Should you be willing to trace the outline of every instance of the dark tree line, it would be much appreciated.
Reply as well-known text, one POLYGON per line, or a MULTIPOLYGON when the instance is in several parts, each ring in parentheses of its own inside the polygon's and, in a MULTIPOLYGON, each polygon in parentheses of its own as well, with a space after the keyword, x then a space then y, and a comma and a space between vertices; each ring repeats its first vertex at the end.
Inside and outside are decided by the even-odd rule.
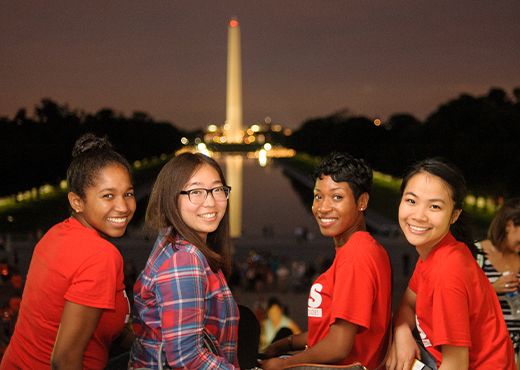
POLYGON ((22 190, 40 186, 46 183, 55 184, 64 177, 71 158, 71 150, 76 139, 84 133, 92 132, 100 136, 108 136, 115 148, 119 151, 131 162, 164 153, 171 153, 180 147, 180 139, 184 134, 169 122, 156 122, 148 114, 141 112, 134 112, 130 118, 116 113, 110 109, 103 109, 93 114, 70 110, 67 105, 61 105, 49 99, 43 99, 35 108, 33 117, 28 116, 26 109, 20 109, 12 119, 0 117, 0 196, 15 193, 22 190))
POLYGON ((514 89, 512 99, 501 89, 493 88, 486 95, 477 97, 465 94, 442 105, 422 122, 410 114, 396 114, 379 126, 374 125, 373 121, 365 117, 356 117, 343 112, 326 117, 307 120, 291 138, 291 144, 293 148, 316 155, 323 155, 333 150, 346 151, 366 159, 370 162, 374 169, 400 177, 406 168, 413 163, 426 157, 439 156, 445 157, 454 163, 462 170, 472 191, 482 195, 501 196, 507 197, 520 195, 520 187, 517 181, 520 173, 520 88, 514 89))
MULTIPOLYGON (((486 95, 477 97, 465 94, 444 104, 422 121, 409 114, 396 114, 377 127, 370 118, 351 115, 347 110, 328 116, 307 120, 284 144, 313 155, 324 155, 334 150, 345 151, 367 159, 375 169, 396 176, 401 176, 407 166, 426 157, 439 156, 447 158, 460 167, 474 192, 485 195, 519 196, 520 192, 516 179, 520 171, 520 158, 518 151, 520 140, 520 88, 514 89, 512 99, 501 89, 493 88, 486 95)), ((93 114, 70 110, 67 105, 61 105, 49 99, 43 99, 35 108, 31 118, 25 109, 20 109, 12 119, 0 117, 0 196, 49 183, 56 183, 63 178, 70 159, 70 155, 74 141, 84 132, 93 132, 99 135, 107 135, 116 148, 131 161, 171 152, 180 147, 180 138, 186 134, 167 122, 156 122, 146 113, 135 111, 131 117, 125 117, 109 109, 102 109, 93 114)))

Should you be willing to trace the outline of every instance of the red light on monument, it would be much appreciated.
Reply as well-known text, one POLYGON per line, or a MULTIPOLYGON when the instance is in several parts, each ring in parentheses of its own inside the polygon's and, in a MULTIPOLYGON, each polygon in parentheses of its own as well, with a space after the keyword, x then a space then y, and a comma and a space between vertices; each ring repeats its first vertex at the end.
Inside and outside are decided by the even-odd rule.
POLYGON ((237 20, 234 19, 230 20, 229 25, 229 26, 233 28, 238 26, 238 24, 239 24, 237 20))

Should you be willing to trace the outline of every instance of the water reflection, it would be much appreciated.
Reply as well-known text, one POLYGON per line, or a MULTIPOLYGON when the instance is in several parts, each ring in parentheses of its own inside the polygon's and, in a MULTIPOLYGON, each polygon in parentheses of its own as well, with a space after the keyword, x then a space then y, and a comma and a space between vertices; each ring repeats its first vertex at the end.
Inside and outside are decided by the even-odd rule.
POLYGON ((232 190, 229 200, 230 228, 230 233, 232 238, 236 238, 242 236, 242 210, 243 188, 243 158, 241 154, 225 155, 225 164, 226 180, 229 186, 231 186, 232 190))
POLYGON ((226 155, 219 161, 225 169, 228 183, 232 186, 232 195, 230 201, 231 218, 236 217, 241 214, 241 236, 285 236, 294 235, 295 231, 305 230, 309 237, 319 237, 319 230, 311 214, 307 208, 300 200, 298 195, 294 190, 290 179, 284 175, 281 167, 277 165, 277 161, 270 161, 266 167, 262 167, 257 160, 245 158, 238 155, 226 155), (237 205, 239 199, 241 204, 237 205), (241 182, 237 181, 241 177, 241 182))

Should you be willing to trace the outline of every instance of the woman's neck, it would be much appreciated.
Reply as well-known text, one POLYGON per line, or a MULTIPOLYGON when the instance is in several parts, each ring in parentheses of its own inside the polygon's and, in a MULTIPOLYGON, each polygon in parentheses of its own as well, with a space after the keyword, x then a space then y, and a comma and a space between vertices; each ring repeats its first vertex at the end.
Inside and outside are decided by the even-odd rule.
POLYGON ((334 237, 334 244, 336 249, 337 249, 343 246, 350 238, 355 232, 362 231, 366 231, 366 225, 364 217, 360 217, 356 223, 350 228, 346 230, 342 233, 341 234, 334 237))

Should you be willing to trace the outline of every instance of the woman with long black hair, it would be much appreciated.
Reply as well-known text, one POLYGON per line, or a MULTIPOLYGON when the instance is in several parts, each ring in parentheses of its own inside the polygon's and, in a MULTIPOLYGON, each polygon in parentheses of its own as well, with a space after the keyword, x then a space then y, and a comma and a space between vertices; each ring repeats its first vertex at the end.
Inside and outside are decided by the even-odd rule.
POLYGON ((496 295, 490 283, 476 262, 469 247, 473 241, 464 225, 464 213, 462 206, 466 195, 464 178, 454 166, 438 159, 427 159, 417 164, 405 175, 401 187, 402 198, 399 207, 399 224, 408 242, 416 248, 419 258, 399 308, 395 321, 395 332, 393 344, 386 365, 389 370, 410 370, 415 359, 421 357, 419 347, 412 334, 413 328, 418 330, 422 344, 435 360, 437 366, 442 370, 487 369, 515 369, 513 349, 496 295))

